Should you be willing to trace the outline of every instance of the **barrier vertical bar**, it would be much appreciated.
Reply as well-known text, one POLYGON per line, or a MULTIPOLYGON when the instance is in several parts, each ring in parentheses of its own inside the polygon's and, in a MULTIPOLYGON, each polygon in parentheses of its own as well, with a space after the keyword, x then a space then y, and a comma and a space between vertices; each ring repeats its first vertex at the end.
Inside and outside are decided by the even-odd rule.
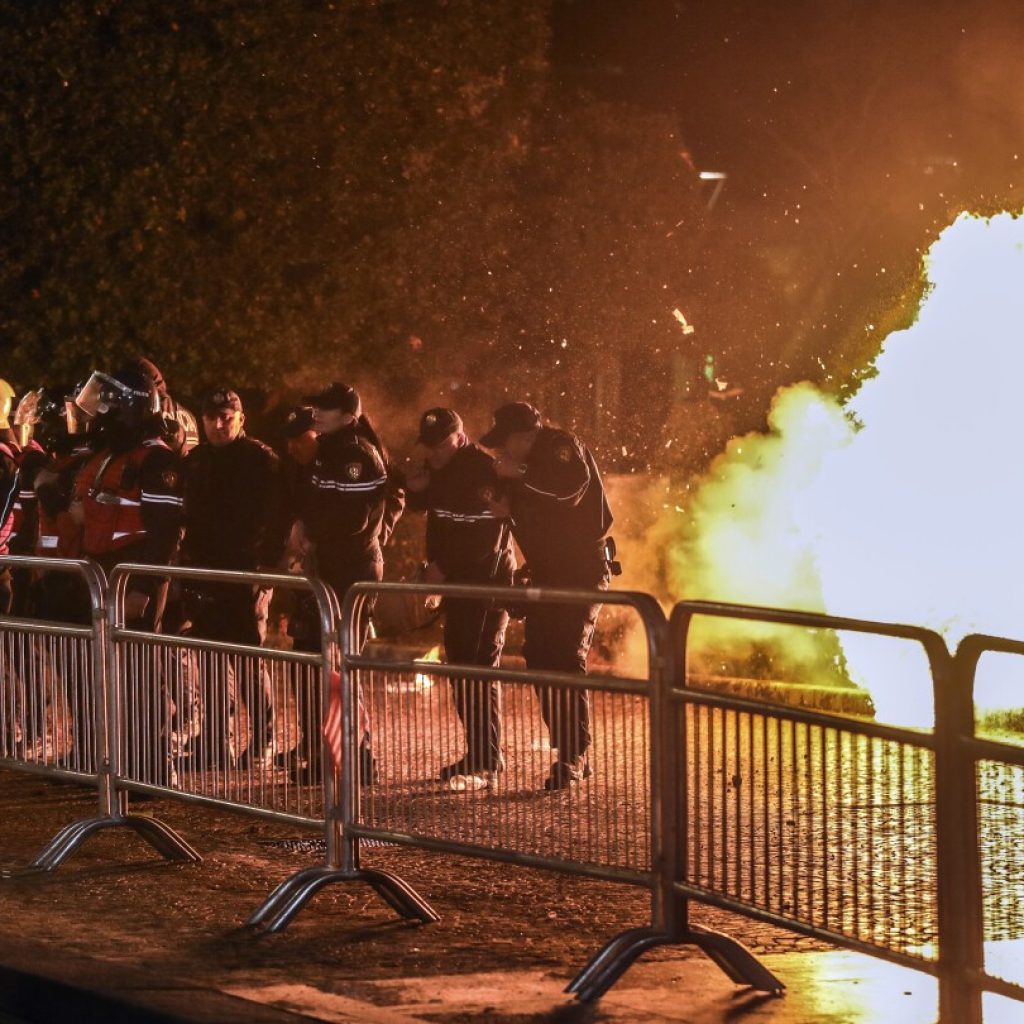
POLYGON ((977 784, 975 760, 968 746, 975 733, 973 690, 975 673, 982 649, 969 638, 960 645, 954 658, 948 656, 935 676, 936 738, 937 742, 936 781, 937 852, 939 896, 939 991, 941 1020, 966 1024, 982 1024, 983 1009, 979 979, 984 967, 984 931, 980 856, 978 846, 977 784))
POLYGON ((693 613, 684 605, 677 605, 667 625, 660 607, 647 595, 636 595, 636 606, 648 630, 649 692, 652 796, 652 868, 654 874, 650 926, 628 930, 611 939, 572 980, 567 989, 586 1003, 600 998, 644 952, 661 945, 695 945, 713 960, 732 981, 770 992, 781 992, 785 986, 742 945, 726 935, 696 926, 689 923, 688 898, 677 891, 676 881, 687 877, 689 757, 686 738, 686 705, 673 691, 685 689, 687 638, 693 613))
POLYGON ((340 645, 341 728, 342 764, 341 778, 334 765, 326 736, 321 736, 325 802, 325 864, 299 871, 282 882, 246 924, 272 934, 281 931, 319 890, 330 883, 357 881, 370 885, 386 903, 404 918, 422 923, 431 923, 440 919, 434 910, 404 881, 387 871, 360 868, 358 841, 348 830, 359 810, 358 740, 355 734, 359 722, 357 689, 347 659, 358 652, 358 620, 364 603, 376 584, 356 584, 348 589, 338 622, 338 598, 330 587, 318 580, 311 582, 321 612, 324 704, 322 718, 326 717, 330 702, 334 650, 340 645))

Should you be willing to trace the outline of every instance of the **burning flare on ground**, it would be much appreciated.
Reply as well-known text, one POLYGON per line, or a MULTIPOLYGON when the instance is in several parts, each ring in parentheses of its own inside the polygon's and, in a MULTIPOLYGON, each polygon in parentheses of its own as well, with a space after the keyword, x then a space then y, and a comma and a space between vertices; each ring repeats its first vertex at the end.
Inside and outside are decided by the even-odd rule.
MULTIPOLYGON (((924 259, 929 284, 914 325, 889 335, 874 363, 875 372, 844 405, 807 382, 782 389, 772 403, 768 433, 734 438, 701 480, 685 511, 689 523, 672 551, 671 584, 675 594, 927 626, 943 634, 951 649, 969 632, 1024 637, 1024 466, 1021 461, 1024 415, 1024 220, 1004 213, 987 220, 963 214, 941 234, 924 259)), ((701 650, 769 658, 777 678, 830 671, 870 690, 880 720, 906 725, 930 725, 932 718, 931 685, 923 652, 914 644, 844 633, 838 640, 787 628, 703 621, 696 641, 701 650)), ((1024 670, 1014 682, 990 680, 980 703, 1010 707, 1024 705, 1024 670)))
MULTIPOLYGON (((419 664, 436 664, 441 662, 441 649, 439 645, 435 645, 421 657, 414 660, 419 664)), ((414 680, 414 684, 417 688, 424 689, 428 689, 432 687, 436 681, 436 677, 426 673, 416 673, 414 680)))

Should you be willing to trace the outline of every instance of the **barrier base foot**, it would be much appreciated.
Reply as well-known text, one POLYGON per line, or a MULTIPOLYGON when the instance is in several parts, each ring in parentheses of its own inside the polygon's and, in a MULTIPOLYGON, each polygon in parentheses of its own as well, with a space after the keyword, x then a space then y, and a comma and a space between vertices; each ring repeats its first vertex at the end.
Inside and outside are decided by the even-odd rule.
POLYGON ((130 814, 122 816, 100 816, 75 822, 62 829, 40 853, 27 866, 0 870, 0 877, 10 878, 54 870, 93 835, 111 828, 130 828, 135 832, 167 860, 181 862, 202 862, 202 856, 171 828, 157 819, 130 814))
POLYGON ((318 865, 296 873, 284 881, 249 919, 247 927, 273 934, 282 931, 313 896, 323 887, 334 882, 362 882, 370 885, 387 904, 405 919, 422 923, 433 923, 440 919, 438 914, 403 880, 388 872, 371 869, 346 870, 318 865))
POLYGON ((663 945, 695 945, 713 960, 734 983, 779 995, 785 987, 781 980, 764 967, 746 947, 725 934, 694 926, 680 936, 647 928, 628 930, 611 939, 574 978, 565 989, 582 1002, 592 1002, 602 997, 641 955, 649 949, 663 945))

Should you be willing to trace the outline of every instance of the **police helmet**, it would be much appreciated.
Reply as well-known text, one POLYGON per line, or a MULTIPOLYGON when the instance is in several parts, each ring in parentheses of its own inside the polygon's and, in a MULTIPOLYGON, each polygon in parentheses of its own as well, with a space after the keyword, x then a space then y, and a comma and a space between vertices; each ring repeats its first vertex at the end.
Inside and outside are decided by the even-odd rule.
POLYGON ((35 438, 40 445, 48 450, 66 440, 69 433, 66 397, 69 389, 62 387, 43 387, 29 392, 20 399, 12 421, 18 434, 18 440, 23 446, 28 444, 30 438, 35 438))
POLYGON ((0 429, 9 429, 11 425, 9 417, 11 413, 15 393, 13 388, 7 380, 0 378, 0 429))
POLYGON ((122 369, 112 375, 97 371, 90 376, 75 399, 76 404, 90 416, 97 417, 112 413, 131 414, 141 417, 147 414, 155 414, 160 412, 160 399, 155 385, 150 377, 138 369, 130 366, 122 369))

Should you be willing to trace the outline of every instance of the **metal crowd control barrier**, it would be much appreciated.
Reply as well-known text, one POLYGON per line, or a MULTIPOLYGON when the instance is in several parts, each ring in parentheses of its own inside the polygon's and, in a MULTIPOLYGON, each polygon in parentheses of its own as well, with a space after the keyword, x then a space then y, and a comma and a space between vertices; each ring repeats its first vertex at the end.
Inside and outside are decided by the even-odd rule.
POLYGON ((941 637, 925 629, 810 614, 701 602, 683 602, 674 608, 669 625, 674 667, 662 721, 666 766, 666 806, 672 809, 665 827, 663 905, 654 929, 619 938, 592 962, 575 983, 592 997, 604 991, 643 950, 658 944, 693 941, 687 902, 691 898, 931 973, 938 977, 941 1019, 961 1023, 981 1020, 965 939, 963 827, 973 811, 973 794, 966 795, 956 750, 963 716, 953 677, 953 661, 941 637), (687 642, 695 615, 871 634, 917 642, 927 655, 933 681, 935 730, 929 733, 690 689, 687 685, 687 642))
MULTIPOLYGON (((128 793, 144 793, 245 812, 280 821, 323 827, 323 806, 333 800, 330 777, 321 800, 319 766, 322 762, 321 723, 336 654, 337 601, 330 589, 318 581, 298 577, 131 564, 117 565, 111 575, 109 608, 103 574, 92 564, 40 559, 46 569, 75 566, 90 580, 94 624, 91 630, 69 627, 64 633, 93 639, 96 698, 97 759, 100 763, 100 816, 68 826, 34 861, 32 867, 53 869, 98 829, 130 827, 167 859, 196 862, 202 857, 170 827, 153 816, 128 814, 128 793), (127 584, 135 576, 162 582, 171 579, 201 589, 213 587, 215 599, 231 598, 231 588, 248 587, 255 610, 255 588, 288 587, 310 592, 317 607, 321 638, 320 652, 285 651, 132 629, 126 623, 127 584), (297 752, 303 740, 304 764, 297 752)), ((0 624, 25 631, 36 627, 19 620, 0 620, 0 624)), ((58 631, 49 623, 39 628, 49 636, 58 631)))
POLYGON ((319 783, 323 746, 321 724, 336 656, 337 600, 324 583, 296 576, 132 564, 122 564, 111 573, 110 674, 121 741, 112 751, 114 787, 122 794, 147 793, 305 826, 324 827, 324 809, 333 799, 329 772, 323 792, 319 783), (176 582, 185 592, 185 610, 197 612, 194 632, 216 632, 233 612, 255 624, 257 607, 268 604, 270 588, 289 588, 310 595, 316 605, 321 640, 317 651, 285 650, 261 646, 255 636, 251 644, 143 631, 125 624, 125 609, 130 579, 142 577, 176 582), (214 604, 203 612, 205 600, 214 604))
POLYGON ((366 881, 401 915, 425 923, 438 917, 401 878, 360 865, 360 842, 375 840, 632 884, 651 892, 652 924, 614 937, 568 986, 581 1000, 596 1000, 648 949, 663 944, 695 943, 736 982, 777 993, 784 986, 735 940, 690 923, 689 901, 702 902, 928 972, 938 978, 942 1020, 980 1024, 983 991, 1024 1001, 1013 944, 1024 940, 1024 746, 975 734, 974 695, 979 660, 986 653, 1024 655, 1024 642, 984 636, 966 637, 953 659, 940 636, 925 629, 815 614, 705 602, 679 603, 668 624, 653 597, 629 592, 515 590, 515 601, 551 615, 598 603, 632 609, 644 627, 648 670, 642 678, 369 658, 361 650, 359 622, 374 595, 391 592, 480 603, 481 623, 511 596, 508 588, 364 583, 349 589, 341 616, 331 588, 300 577, 125 564, 112 571, 109 594, 102 571, 90 562, 4 556, 0 567, 69 580, 89 624, 0 616, 0 764, 19 770, 97 784, 99 814, 65 827, 26 870, 52 870, 94 833, 112 827, 130 827, 168 859, 198 860, 200 856, 165 823, 127 812, 129 792, 154 794, 326 830, 326 861, 284 881, 248 922, 273 932, 283 929, 320 887, 335 881, 366 881), (933 686, 935 728, 931 733, 689 687, 687 656, 691 625, 696 616, 889 637, 920 645, 927 657, 933 686), (232 588, 292 588, 311 594, 320 620, 320 650, 294 651, 131 629, 125 622, 128 581, 141 575, 224 596, 232 588), (543 778, 553 753, 580 724, 580 693, 585 693, 590 776, 574 786, 546 791, 543 778), (485 727, 500 729, 503 761, 489 770, 442 773, 463 751, 473 703, 488 706, 485 727), (332 676, 340 680, 340 770, 328 767, 331 750, 320 729, 332 696, 332 676), (360 748, 368 725, 360 707, 367 709, 376 766, 360 748))
MULTIPOLYGON (((961 787, 957 794, 962 804, 959 826, 963 835, 963 871, 957 880, 962 894, 961 938, 965 981, 973 1013, 978 1011, 981 992, 986 991, 1024 1002, 1024 845, 1024 745, 976 735, 976 680, 979 661, 987 653, 1024 656, 1024 642, 974 634, 961 640, 955 659, 956 680, 955 699, 957 778, 961 787)), ((1024 706, 1024 690, 1017 694, 1018 707, 1024 706)))
MULTIPOLYGON (((528 589, 514 591, 517 604, 528 604, 530 616, 549 604, 548 614, 600 604, 631 608, 640 619, 646 635, 648 671, 644 678, 571 674, 567 672, 374 659, 360 653, 357 630, 366 603, 378 593, 399 592, 422 599, 438 593, 446 600, 479 602, 482 634, 485 616, 510 600, 508 587, 359 583, 348 591, 342 612, 343 694, 341 801, 328 811, 326 865, 290 877, 250 921, 273 932, 283 928, 318 889, 331 881, 369 880, 360 866, 360 842, 368 839, 572 873, 654 889, 651 843, 659 843, 657 809, 661 796, 655 769, 660 754, 649 727, 652 695, 663 664, 664 615, 652 596, 637 593, 528 589), (580 706, 569 696, 589 692, 591 745, 588 766, 592 776, 579 784, 549 793, 543 784, 555 747, 541 719, 545 711, 555 733, 564 739, 580 722, 569 721, 563 709, 580 706), (462 703, 500 709, 484 713, 483 731, 501 730, 502 765, 441 780, 441 770, 465 753, 464 734, 446 687, 435 687, 435 679, 448 679, 462 703), (361 729, 356 713, 359 693, 369 710, 374 751, 382 777, 375 785, 359 787, 357 758, 361 729)), ((404 884, 391 877, 380 894, 404 916, 421 921, 437 919, 432 910, 404 884)))
POLYGON ((46 776, 96 785, 99 793, 98 817, 70 824, 25 868, 4 870, 6 878, 24 871, 52 870, 92 832, 108 825, 115 815, 109 769, 108 746, 108 710, 105 657, 106 579, 101 569, 91 562, 44 557, 2 556, 0 566, 10 569, 23 599, 29 591, 36 614, 47 613, 49 618, 0 617, 0 763, 7 767, 46 776))

